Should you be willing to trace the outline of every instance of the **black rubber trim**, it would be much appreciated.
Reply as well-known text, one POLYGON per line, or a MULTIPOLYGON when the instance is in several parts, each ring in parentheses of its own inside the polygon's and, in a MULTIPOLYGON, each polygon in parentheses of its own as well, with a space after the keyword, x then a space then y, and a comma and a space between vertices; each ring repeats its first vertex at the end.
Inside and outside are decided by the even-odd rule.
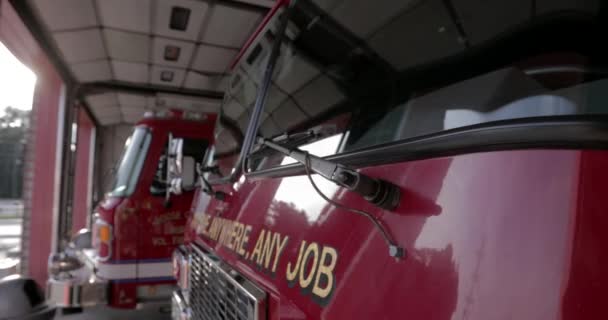
MULTIPOLYGON (((482 152, 527 149, 603 149, 608 150, 608 116, 600 115, 591 115, 587 116, 563 116, 541 117, 499 121, 449 130, 438 133, 376 146, 355 151, 331 156, 325 158, 356 168, 440 157, 482 152)), ((250 179, 273 178, 305 174, 304 167, 300 164, 292 164, 253 172, 246 175, 250 179)))

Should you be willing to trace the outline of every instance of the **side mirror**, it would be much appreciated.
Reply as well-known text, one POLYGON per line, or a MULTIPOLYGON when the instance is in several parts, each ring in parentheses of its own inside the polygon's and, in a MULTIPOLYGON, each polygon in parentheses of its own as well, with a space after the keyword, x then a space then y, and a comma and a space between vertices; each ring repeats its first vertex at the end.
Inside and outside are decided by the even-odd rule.
POLYGON ((182 162, 178 165, 181 171, 176 173, 171 180, 170 185, 170 192, 176 194, 180 194, 186 191, 192 190, 195 186, 196 182, 196 163, 194 158, 187 156, 182 157, 182 162))
POLYGON ((183 148, 184 140, 180 138, 171 138, 169 146, 167 173, 167 179, 169 186, 167 189, 166 202, 169 203, 170 194, 180 194, 186 191, 192 190, 195 186, 197 181, 196 162, 194 158, 190 156, 185 156, 183 153, 183 148))
MULTIPOLYGON (((171 174, 178 174, 181 170, 181 166, 183 158, 183 139, 179 138, 174 138, 170 136, 169 146, 168 153, 168 178, 171 178, 171 174)), ((167 180, 170 181, 170 179, 167 180)))
POLYGON ((171 193, 176 193, 174 185, 174 181, 179 175, 181 164, 182 157, 183 139, 176 138, 175 139, 171 133, 169 136, 169 143, 167 152, 166 179, 167 187, 165 190, 165 199, 164 203, 166 208, 170 207, 170 197, 171 193))
POLYGON ((92 231, 89 229, 84 228, 80 230, 72 237, 71 242, 72 246, 77 249, 87 249, 92 248, 92 231))
POLYGON ((194 158, 189 156, 182 157, 181 170, 182 168, 181 177, 181 186, 182 190, 191 190, 195 187, 196 181, 196 162, 194 158))

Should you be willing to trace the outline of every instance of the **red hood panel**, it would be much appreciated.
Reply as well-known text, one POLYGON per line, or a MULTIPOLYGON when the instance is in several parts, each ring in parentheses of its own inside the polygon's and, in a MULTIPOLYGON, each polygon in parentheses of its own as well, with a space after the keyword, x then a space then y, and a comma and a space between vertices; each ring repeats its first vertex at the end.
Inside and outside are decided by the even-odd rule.
MULTIPOLYGON (((521 319, 559 319, 562 309, 574 308, 577 303, 591 303, 589 299, 562 300, 563 291, 581 279, 570 273, 572 247, 575 236, 574 221, 587 213, 578 209, 582 200, 586 206, 608 209, 607 203, 590 197, 595 191, 578 189, 581 178, 595 173, 580 170, 580 159, 606 162, 607 152, 553 151, 508 151, 476 154, 375 167, 362 170, 371 176, 385 179, 403 188, 402 203, 395 212, 384 211, 371 206, 357 195, 343 190, 315 176, 322 191, 337 201, 355 208, 366 210, 379 217, 407 252, 407 259, 397 260, 389 256, 387 246, 377 229, 365 218, 329 205, 314 190, 305 176, 270 179, 237 183, 224 191, 238 190, 230 205, 213 199, 209 207, 197 211, 193 224, 199 235, 197 241, 211 248, 232 265, 272 294, 271 304, 276 306, 275 320, 285 310, 291 310, 305 318, 320 319, 493 319, 505 317, 521 319)), ((598 249, 608 247, 608 239, 603 233, 592 236, 598 249)), ((606 289, 608 277, 598 275, 595 280, 606 289)), ((606 219, 598 217, 586 219, 587 223, 605 223, 606 219)), ((605 190, 608 182, 596 180, 594 186, 605 190)), ((606 308, 593 315, 597 318, 608 317, 606 308)), ((582 295, 603 294, 596 289, 582 295)), ((605 257, 607 253, 594 250, 593 254, 605 257)), ((603 266, 608 268, 608 259, 600 258, 603 266)))

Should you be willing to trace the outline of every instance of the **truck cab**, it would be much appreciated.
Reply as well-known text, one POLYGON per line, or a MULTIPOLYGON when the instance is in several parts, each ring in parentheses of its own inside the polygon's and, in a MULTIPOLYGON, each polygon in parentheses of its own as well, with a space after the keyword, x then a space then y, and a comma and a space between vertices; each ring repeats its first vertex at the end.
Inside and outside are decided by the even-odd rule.
POLYGON ((168 301, 175 282, 172 269, 171 258, 174 249, 183 243, 185 224, 190 215, 189 209, 193 199, 196 177, 196 164, 202 162, 204 156, 213 146, 216 115, 174 110, 170 112, 150 113, 135 125, 133 132, 126 142, 124 151, 115 173, 114 182, 104 200, 96 207, 92 221, 91 232, 83 232, 74 239, 63 252, 50 256, 49 265, 48 298, 63 308, 80 308, 103 303, 117 308, 133 308, 140 304, 149 302, 168 301), (186 164, 176 172, 174 165, 174 147, 171 142, 177 139, 181 141, 186 164), (182 173, 191 179, 175 179, 175 172, 182 173))
MULTIPOLYGON (((608 319, 605 301, 608 279, 607 203, 602 192, 608 189, 607 52, 600 39, 605 36, 605 6, 599 1, 304 1, 279 1, 234 64, 221 115, 235 121, 245 135, 239 154, 218 149, 212 162, 220 166, 221 175, 208 174, 209 187, 197 191, 184 243, 174 254, 179 289, 173 294, 173 319, 608 319)), ((232 139, 218 131, 217 139, 232 139)))

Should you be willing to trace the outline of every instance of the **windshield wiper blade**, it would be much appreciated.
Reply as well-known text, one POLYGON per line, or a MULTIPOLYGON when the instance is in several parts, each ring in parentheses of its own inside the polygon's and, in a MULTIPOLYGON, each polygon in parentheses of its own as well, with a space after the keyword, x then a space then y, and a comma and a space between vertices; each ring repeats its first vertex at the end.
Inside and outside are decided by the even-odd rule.
MULTIPOLYGON (((318 138, 322 136, 322 134, 316 131, 311 129, 311 130, 289 134, 290 133, 286 133, 271 139, 272 142, 285 148, 291 149, 312 142, 318 138)), ((255 148, 250 155, 250 157, 254 158, 258 158, 265 157, 277 151, 272 148, 270 148, 266 145, 262 143, 258 143, 255 148)), ((265 138, 259 137, 257 142, 265 138)))

